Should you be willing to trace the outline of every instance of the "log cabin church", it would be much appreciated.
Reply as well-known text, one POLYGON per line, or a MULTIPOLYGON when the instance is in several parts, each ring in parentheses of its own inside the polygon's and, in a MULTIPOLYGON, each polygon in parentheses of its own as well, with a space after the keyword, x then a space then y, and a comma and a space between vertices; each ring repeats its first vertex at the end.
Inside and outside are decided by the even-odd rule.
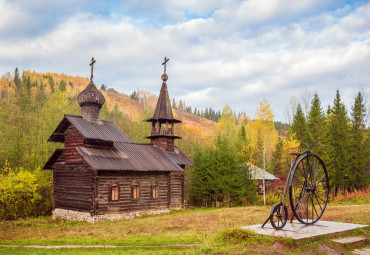
POLYGON ((54 199, 53 217, 68 220, 84 220, 91 222, 102 220, 126 219, 145 214, 155 214, 168 212, 171 208, 182 208, 184 204, 184 170, 186 165, 193 165, 192 161, 174 145, 174 140, 182 138, 174 134, 174 126, 181 121, 174 118, 169 98, 166 82, 168 78, 166 71, 167 58, 165 58, 162 79, 162 85, 153 117, 147 120, 151 125, 150 143, 135 143, 128 137, 112 122, 99 119, 99 112, 105 101, 104 95, 98 91, 93 81, 93 67, 95 60, 91 62, 91 75, 90 82, 85 89, 76 97, 81 108, 81 116, 65 115, 51 136, 48 141, 64 143, 64 149, 57 149, 49 159, 43 169, 53 169, 54 199))

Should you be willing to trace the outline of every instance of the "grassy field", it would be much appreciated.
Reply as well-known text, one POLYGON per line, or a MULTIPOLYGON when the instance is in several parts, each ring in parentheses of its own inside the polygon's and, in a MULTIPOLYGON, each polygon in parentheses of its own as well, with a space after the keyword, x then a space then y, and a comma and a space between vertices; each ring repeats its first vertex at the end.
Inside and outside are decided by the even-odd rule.
MULTIPOLYGON (((327 249, 345 253, 349 251, 340 246, 335 245, 325 238, 314 241, 308 241, 300 245, 293 244, 292 240, 261 236, 237 229, 242 226, 262 223, 269 216, 270 207, 256 206, 245 207, 214 209, 202 209, 175 211, 169 214, 146 217, 120 221, 95 223, 54 221, 49 217, 12 221, 0 222, 0 244, 5 245, 117 245, 122 246, 122 248, 41 249, 9 248, 0 247, 0 254, 85 254, 89 253, 104 254, 118 253, 135 254, 172 254, 176 253, 185 254, 270 254, 279 250, 284 254, 311 253, 326 253, 327 249), (193 243, 195 246, 186 246, 193 243)), ((363 224, 370 224, 370 205, 354 205, 352 206, 329 206, 321 220, 324 220, 363 224)), ((367 235, 368 231, 361 234, 367 235)))

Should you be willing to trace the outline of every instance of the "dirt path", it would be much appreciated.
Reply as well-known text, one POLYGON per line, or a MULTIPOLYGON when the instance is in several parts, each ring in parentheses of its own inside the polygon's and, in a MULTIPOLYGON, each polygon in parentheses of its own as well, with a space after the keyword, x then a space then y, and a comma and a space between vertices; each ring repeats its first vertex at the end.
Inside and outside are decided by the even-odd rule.
POLYGON ((61 249, 65 248, 69 249, 84 248, 104 248, 102 249, 109 248, 146 248, 167 247, 197 247, 202 245, 203 244, 196 243, 194 244, 180 244, 158 245, 135 245, 137 246, 131 245, 0 245, 0 247, 9 248, 23 248, 44 249, 61 249))

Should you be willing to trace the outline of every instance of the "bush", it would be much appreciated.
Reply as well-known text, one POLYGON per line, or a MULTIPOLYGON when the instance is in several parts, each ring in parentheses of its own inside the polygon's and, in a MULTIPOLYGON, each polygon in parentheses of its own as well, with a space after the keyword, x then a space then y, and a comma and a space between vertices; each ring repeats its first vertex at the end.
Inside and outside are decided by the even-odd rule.
POLYGON ((330 199, 330 202, 336 204, 369 204, 370 202, 370 189, 366 188, 368 189, 356 190, 352 192, 345 191, 343 194, 340 193, 330 199))
MULTIPOLYGON (((282 192, 276 191, 270 191, 265 194, 265 199, 266 205, 273 205, 277 203, 281 202, 281 201, 283 194, 282 192)), ((264 205, 264 200, 262 195, 258 200, 256 204, 259 205, 264 205)), ((288 193, 285 199, 285 204, 289 204, 289 196, 288 193)))
POLYGON ((8 162, 6 164, 0 173, 0 219, 13 220, 20 218, 50 214, 52 207, 52 183, 50 174, 42 172, 39 170, 32 172, 20 168, 10 169, 8 162))

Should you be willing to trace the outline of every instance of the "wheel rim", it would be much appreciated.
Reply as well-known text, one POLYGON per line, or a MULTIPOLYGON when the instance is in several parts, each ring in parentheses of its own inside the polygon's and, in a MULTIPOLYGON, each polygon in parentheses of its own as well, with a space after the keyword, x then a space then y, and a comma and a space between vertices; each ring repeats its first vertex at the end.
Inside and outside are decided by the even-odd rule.
POLYGON ((270 218, 271 225, 276 229, 280 229, 284 227, 287 221, 288 215, 287 209, 285 205, 282 203, 278 203, 274 205, 271 211, 270 218))
POLYGON ((327 204, 329 191, 329 182, 326 168, 322 160, 317 155, 313 154, 307 155, 307 154, 299 159, 293 169, 293 173, 290 182, 289 194, 290 198, 290 202, 294 216, 302 223, 307 224, 313 224, 319 220, 324 212, 327 204))

